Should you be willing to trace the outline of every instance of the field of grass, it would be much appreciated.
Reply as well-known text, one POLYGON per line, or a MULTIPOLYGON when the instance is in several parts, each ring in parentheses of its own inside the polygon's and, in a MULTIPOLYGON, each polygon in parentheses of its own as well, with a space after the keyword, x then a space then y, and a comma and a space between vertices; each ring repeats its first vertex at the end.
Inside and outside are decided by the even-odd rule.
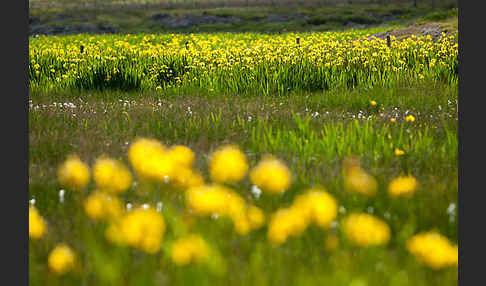
MULTIPOLYGON (((457 261, 449 262, 451 249, 436 241, 419 243, 423 258, 417 257, 407 246, 414 235, 434 230, 457 246, 458 143, 457 138, 457 35, 445 36, 437 43, 427 38, 393 39, 389 48, 385 40, 367 38, 371 34, 381 32, 384 28, 374 29, 321 33, 293 33, 266 35, 254 33, 232 34, 190 34, 82 35, 51 37, 30 37, 29 42, 29 195, 32 204, 47 224, 46 232, 37 237, 29 232, 29 280, 31 285, 357 285, 457 285, 457 261), (170 173, 168 183, 161 179, 147 180, 139 167, 128 154, 137 138, 154 138, 166 146, 185 145, 196 154, 190 177, 200 174, 208 186, 218 182, 233 190, 232 197, 247 207, 256 206, 265 216, 264 223, 248 231, 242 231, 233 211, 226 215, 223 208, 211 212, 219 215, 199 215, 189 205, 188 194, 201 184, 176 186, 178 172, 170 173), (75 154, 90 167, 92 177, 98 157, 108 156, 128 167, 135 183, 110 199, 123 205, 116 219, 104 214, 96 220, 86 208, 87 199, 104 187, 96 177, 78 189, 60 181, 57 171, 70 154, 75 154), (291 185, 283 192, 275 195, 261 186, 262 194, 254 190, 258 182, 246 172, 236 183, 212 176, 214 152, 227 144, 235 144, 244 154, 251 173, 267 153, 279 158, 291 172, 291 185), (146 228, 141 239, 154 237, 161 249, 151 252, 123 236, 116 244, 105 232, 143 209, 145 204, 158 215, 145 219, 149 224, 162 218, 166 227, 162 239, 146 228), (368 213, 386 224, 389 236, 375 245, 358 245, 343 225, 352 213, 368 213), (311 187, 335 198, 336 208, 315 206, 321 215, 332 215, 328 223, 321 225, 309 221, 306 209, 290 208, 311 187), (286 207, 296 212, 290 218, 307 227, 302 232, 296 231, 283 243, 274 242, 270 231, 279 224, 274 215, 286 207), (206 245, 196 247, 203 257, 183 266, 174 257, 177 243, 190 234, 200 235, 206 245), (413 176, 418 183, 409 196, 394 196, 388 192, 391 181, 401 176, 413 176), (60 243, 66 243, 75 254, 75 264, 65 263, 66 273, 56 272, 52 265, 63 265, 66 254, 50 259, 53 249, 60 243), (348 186, 352 162, 359 164, 362 176, 355 189, 348 186), (364 195, 372 180, 376 183, 370 195, 364 195)), ((374 225, 353 225, 363 237, 380 233, 374 225)), ((269 171, 263 175, 280 183, 276 173, 269 171)), ((116 172, 106 185, 116 184, 120 174, 116 172)), ((230 172, 236 163, 226 158, 226 169, 230 172)), ((143 157, 148 162, 162 163, 151 157, 143 157)), ((189 244, 181 248, 183 254, 189 253, 189 244)), ((43 223, 33 219, 32 227, 43 223)), ((141 218, 131 226, 136 230, 141 218)))
POLYGON ((439 7, 433 10, 428 6, 413 7, 407 4, 380 5, 374 4, 360 5, 355 3, 351 6, 319 5, 314 3, 313 5, 301 5, 291 6, 285 5, 273 7, 265 6, 251 6, 243 8, 238 7, 224 6, 201 8, 176 8, 168 9, 156 6, 146 7, 140 7, 126 6, 101 9, 89 6, 77 9, 71 9, 67 7, 32 9, 28 12, 34 28, 30 30, 31 35, 40 34, 49 34, 50 29, 66 27, 81 27, 88 24, 94 27, 109 27, 118 33, 156 33, 167 32, 186 33, 205 32, 209 33, 220 32, 255 32, 266 33, 324 31, 371 27, 390 27, 396 25, 408 25, 419 22, 441 21, 447 19, 455 19, 455 27, 457 31, 457 10, 450 7, 439 7), (156 18, 163 15, 168 18, 156 18), (200 23, 201 19, 207 19, 200 23))

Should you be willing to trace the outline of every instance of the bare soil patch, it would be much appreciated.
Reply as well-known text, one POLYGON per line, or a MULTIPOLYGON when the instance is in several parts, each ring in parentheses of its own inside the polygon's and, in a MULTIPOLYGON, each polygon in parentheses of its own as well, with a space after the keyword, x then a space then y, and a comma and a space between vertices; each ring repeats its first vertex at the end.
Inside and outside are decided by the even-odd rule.
POLYGON ((371 35, 370 37, 374 37, 382 39, 386 39, 388 35, 389 36, 394 36, 398 39, 401 39, 409 37, 412 35, 421 36, 426 36, 430 35, 433 41, 437 41, 441 38, 443 31, 446 35, 451 33, 451 31, 444 28, 442 24, 438 23, 427 24, 419 25, 415 24, 411 26, 405 28, 395 29, 388 31, 371 35))

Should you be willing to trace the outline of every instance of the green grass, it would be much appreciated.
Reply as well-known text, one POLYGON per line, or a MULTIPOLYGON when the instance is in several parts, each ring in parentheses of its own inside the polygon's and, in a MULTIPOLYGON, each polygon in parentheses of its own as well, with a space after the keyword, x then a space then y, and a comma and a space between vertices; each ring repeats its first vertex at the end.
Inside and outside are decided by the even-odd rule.
MULTIPOLYGON (((49 222, 49 234, 39 242, 30 241, 30 280, 32 285, 59 284, 66 285, 82 283, 112 285, 154 285, 158 283, 202 285, 311 285, 325 283, 336 285, 457 285, 457 272, 453 268, 434 272, 417 263, 404 248, 405 239, 417 232, 436 228, 453 241, 457 240, 457 215, 451 222, 446 210, 451 203, 457 203, 457 87, 432 82, 393 89, 379 88, 343 89, 312 93, 297 93, 282 97, 240 97, 202 93, 187 94, 179 92, 170 93, 106 91, 102 92, 32 93, 29 120, 29 171, 30 175, 29 196, 36 198, 36 205, 49 222), (58 203, 57 191, 61 188, 56 179, 56 167, 72 152, 91 164, 99 155, 106 154, 127 163, 127 144, 139 135, 156 138, 167 144, 186 144, 197 154, 196 165, 207 179, 207 155, 218 146, 236 142, 245 152, 252 167, 264 153, 272 153, 288 163, 294 177, 294 185, 282 197, 254 199, 249 193, 250 185, 246 180, 236 186, 239 193, 269 213, 290 203, 296 194, 315 184, 323 185, 348 211, 368 211, 371 206, 375 215, 386 220, 392 230, 392 239, 386 247, 359 249, 348 245, 340 234, 341 246, 333 252, 323 249, 323 241, 328 232, 311 228, 300 238, 292 239, 280 247, 271 246, 266 239, 265 228, 243 237, 233 234, 231 223, 223 220, 200 219, 193 230, 201 234, 220 253, 228 272, 222 273, 197 265, 179 268, 172 264, 165 251, 152 256, 131 249, 112 246, 102 239, 103 224, 95 224, 84 215, 80 203, 82 195, 67 191, 65 204, 58 203), (343 192, 341 161, 351 155, 360 157, 364 168, 378 179, 378 194, 373 200, 343 192), (46 255, 56 242, 66 241, 82 255, 82 271, 58 279, 45 273, 46 255), (389 198, 385 193, 387 184, 395 176, 412 173, 421 184, 417 192, 410 200, 389 198), (53 102, 72 102, 77 108, 53 107, 53 102), (415 122, 404 122, 406 110, 417 118, 415 122), (396 147, 405 151, 407 155, 396 157, 393 152, 396 147), (373 99, 379 104, 375 108, 368 103, 373 99), (398 121, 392 124, 389 119, 397 115, 398 121)), ((155 203, 158 199, 163 201, 166 220, 171 221, 183 207, 182 194, 168 191, 161 186, 155 197, 139 196, 131 190, 121 196, 127 201, 155 203)), ((164 239, 168 243, 177 236, 177 223, 171 223, 164 239)))
POLYGON ((130 6, 109 8, 81 7, 73 10, 67 6, 60 6, 56 8, 47 8, 31 9, 29 13, 31 17, 37 17, 43 21, 44 25, 78 25, 88 23, 99 24, 116 28, 119 33, 158 33, 175 32, 179 33, 210 32, 262 32, 267 33, 307 31, 321 31, 349 29, 362 25, 369 27, 380 26, 408 25, 417 21, 430 20, 445 20, 449 18, 457 18, 457 8, 439 7, 432 9, 427 6, 414 8, 409 5, 378 5, 374 4, 345 6, 310 4, 312 5, 285 5, 274 7, 262 6, 236 7, 232 6, 199 8, 190 7, 182 8, 174 7, 170 9, 166 7, 134 7, 130 6), (160 23, 151 20, 152 15, 161 14, 173 15, 200 15, 204 14, 222 17, 238 17, 240 21, 228 24, 219 23, 213 24, 196 25, 188 28, 168 28, 160 23), (271 13, 286 17, 292 16, 295 12, 305 16, 304 18, 291 18, 281 22, 269 22, 265 20, 271 13), (60 20, 57 15, 65 15, 60 20), (355 26, 350 25, 344 26, 353 22, 355 26))

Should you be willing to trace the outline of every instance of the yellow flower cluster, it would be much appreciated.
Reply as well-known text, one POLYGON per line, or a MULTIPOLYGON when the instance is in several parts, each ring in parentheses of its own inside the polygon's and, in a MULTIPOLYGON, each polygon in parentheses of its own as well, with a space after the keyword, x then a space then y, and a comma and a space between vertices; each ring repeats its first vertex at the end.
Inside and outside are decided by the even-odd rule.
POLYGON ((291 183, 291 174, 289 170, 285 164, 281 161, 277 159, 270 156, 266 156, 251 170, 250 174, 250 178, 251 182, 257 186, 263 191, 271 193, 281 193, 288 189, 291 183))
POLYGON ((33 85, 39 85, 52 81, 52 87, 60 86, 73 86, 78 79, 91 76, 96 69, 102 69, 107 73, 105 81, 125 75, 138 74, 147 79, 153 89, 177 87, 184 85, 213 88, 214 79, 246 81, 248 85, 261 80, 261 71, 267 69, 273 72, 288 72, 297 68, 310 72, 308 78, 321 77, 325 71, 332 69, 337 78, 351 75, 349 71, 358 70, 371 74, 378 72, 388 74, 385 80, 389 81, 403 75, 418 75, 418 79, 443 72, 455 76, 450 67, 457 63, 458 45, 454 35, 444 36, 439 42, 423 37, 410 38, 399 41, 393 41, 393 48, 387 48, 386 40, 370 37, 365 30, 341 32, 309 33, 287 33, 280 35, 266 35, 251 33, 228 34, 222 33, 195 35, 172 34, 154 35, 118 35, 59 37, 45 37, 29 40, 29 73, 33 85), (81 56, 79 52, 79 45, 83 45, 86 52, 81 56), (301 45, 295 45, 295 37, 301 38, 301 45), (182 43, 187 41, 194 43, 185 47, 182 43), (171 80, 161 82, 160 75, 171 80), (178 70, 174 70, 170 63, 176 63, 178 70))
POLYGON ((205 261, 209 256, 210 251, 208 246, 204 239, 198 235, 193 234, 186 237, 180 238, 175 241, 172 246, 171 252, 171 256, 173 261, 176 265, 186 265, 192 262, 200 263, 205 261))
POLYGON ((457 245, 452 245, 446 237, 434 231, 421 233, 414 236, 407 241, 407 250, 411 253, 422 263, 434 269, 438 269, 449 266, 458 266, 458 249, 457 245))
POLYGON ((344 186, 347 191, 358 193, 367 196, 373 196, 376 194, 377 184, 376 179, 363 170, 360 166, 354 166, 344 170, 344 186))
POLYGON ((150 254, 154 254, 160 250, 162 246, 162 240, 166 227, 164 219, 162 215, 152 208, 144 209, 140 208, 127 213, 118 221, 112 223, 107 229, 105 233, 108 240, 115 243, 124 245, 125 244, 146 252, 150 254))
POLYGON ((364 213, 353 213, 343 219, 342 224, 342 229, 348 239, 354 244, 360 246, 373 246, 386 244, 390 238, 390 230, 387 224, 383 221, 374 216, 364 213))
POLYGON ((250 231, 258 228, 262 226, 265 220, 263 212, 257 206, 248 206, 243 198, 236 192, 226 187, 219 185, 206 185, 202 186, 190 188, 186 191, 185 196, 186 207, 192 212, 198 215, 211 215, 215 214, 220 215, 227 216, 232 219, 237 233, 242 234, 246 234, 250 231))
POLYGON ((161 143, 155 139, 141 138, 131 144, 128 151, 128 157, 130 162, 138 176, 142 179, 153 180, 163 182, 173 175, 174 162, 171 157, 169 157, 166 147, 161 143))
POLYGON ((210 175, 211 179, 215 182, 222 183, 234 183, 244 178, 248 170, 248 166, 246 158, 244 154, 238 147, 234 146, 223 146, 211 154, 210 159, 209 165, 210 171, 210 175))
POLYGON ((304 194, 297 196, 290 207, 277 210, 270 220, 267 235, 270 241, 276 244, 283 244, 290 236, 298 236, 307 228, 310 223, 314 223, 323 228, 329 228, 330 224, 334 221, 337 215, 337 202, 332 196, 322 189, 315 188, 317 189, 310 189, 304 194))
POLYGON ((98 187, 105 191, 113 194, 117 194, 121 193, 125 191, 131 186, 132 180, 132 176, 130 170, 120 162, 116 160, 104 157, 97 159, 93 167, 93 176, 94 180, 98 187))
POLYGON ((70 155, 64 163, 59 167, 58 172, 58 180, 63 186, 72 188, 77 189, 81 189, 89 183, 90 179, 90 171, 89 166, 80 160, 80 158, 74 155, 70 155))
POLYGON ((39 213, 37 209, 33 206, 29 207, 29 238, 38 239, 42 237, 45 233, 47 229, 47 225, 44 219, 39 213))
POLYGON ((50 269, 56 274, 61 275, 73 269, 75 265, 75 255, 71 248, 65 244, 59 244, 53 249, 49 255, 48 260, 48 264, 50 269))
POLYGON ((192 168, 195 156, 191 149, 182 145, 176 145, 168 148, 158 141, 154 139, 144 138, 139 138, 132 143, 128 151, 129 160, 138 176, 143 180, 151 180, 165 183, 170 182, 176 187, 181 188, 187 188, 195 186, 199 186, 204 184, 204 180, 201 174, 192 168))
POLYGON ((86 213, 91 219, 96 220, 115 220, 119 218, 123 215, 124 211, 123 205, 121 201, 116 197, 114 197, 99 191, 96 191, 84 200, 84 208, 86 213))
POLYGON ((390 196, 396 197, 400 196, 409 197, 414 193, 416 189, 418 184, 416 179, 414 177, 410 176, 405 176, 407 177, 400 177, 395 179, 391 181, 388 187, 388 192, 390 196))

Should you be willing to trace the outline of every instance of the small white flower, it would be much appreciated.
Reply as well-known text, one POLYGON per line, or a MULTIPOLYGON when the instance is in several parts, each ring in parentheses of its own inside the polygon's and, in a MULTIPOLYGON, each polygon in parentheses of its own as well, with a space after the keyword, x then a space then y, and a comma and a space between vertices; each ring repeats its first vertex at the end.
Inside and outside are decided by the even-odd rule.
POLYGON ((64 203, 64 199, 65 191, 66 190, 62 189, 59 191, 59 197, 60 203, 64 203))
POLYGON ((32 206, 34 206, 36 201, 35 198, 31 198, 33 199, 29 200, 29 204, 32 206))
POLYGON ((258 199, 262 192, 261 189, 260 189, 255 185, 253 185, 251 191, 253 195, 254 195, 256 199, 258 199))
POLYGON ((346 212, 346 210, 344 206, 340 206, 338 210, 339 213, 341 214, 345 214, 346 212))
POLYGON ((163 203, 161 202, 157 202, 156 207, 157 211, 160 212, 162 211, 163 203))
POLYGON ((456 213, 456 205, 455 203, 451 203, 448 207, 447 209, 447 213, 450 215, 455 215, 456 213))
POLYGON ((211 218, 215 220, 217 220, 219 216, 217 213, 215 213, 211 215, 211 218))
POLYGON ((145 210, 149 209, 150 207, 150 205, 146 203, 142 205, 142 209, 145 210))
POLYGON ((132 210, 132 204, 131 203, 127 203, 126 205, 126 209, 128 212, 132 210))

